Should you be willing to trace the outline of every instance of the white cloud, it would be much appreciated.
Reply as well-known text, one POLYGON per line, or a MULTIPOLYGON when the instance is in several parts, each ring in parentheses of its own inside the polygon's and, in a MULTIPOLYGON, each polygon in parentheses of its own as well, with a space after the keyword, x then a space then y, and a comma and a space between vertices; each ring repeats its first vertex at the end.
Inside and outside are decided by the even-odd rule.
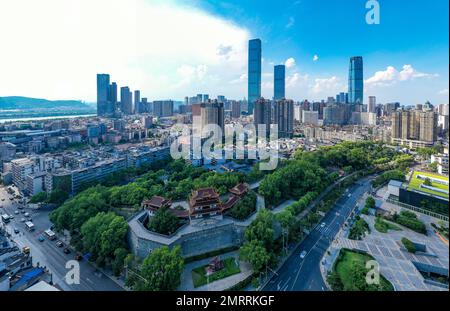
POLYGON ((316 53, 313 57, 313 61, 315 62, 319 60, 319 58, 317 54, 316 53))
POLYGON ((288 58, 285 63, 286 68, 291 68, 295 66, 296 64, 296 63, 295 59, 291 57, 292 58, 288 58))
POLYGON ((311 90, 313 94, 321 94, 325 97, 326 96, 330 96, 330 94, 336 94, 342 87, 340 80, 335 76, 333 76, 329 78, 317 78, 314 80, 314 84, 312 86, 311 90))
POLYGON ((289 17, 289 20, 287 24, 286 23, 286 28, 288 29, 294 26, 295 24, 295 18, 293 17, 289 17))
POLYGON ((304 83, 308 80, 309 76, 307 74, 303 75, 299 74, 301 73, 296 72, 296 73, 286 77, 286 88, 293 88, 299 86, 299 83, 304 83))
POLYGON ((42 97, 52 99, 74 98, 95 101, 96 95, 95 74, 100 73, 111 73, 111 81, 116 81, 120 87, 126 85, 133 89, 141 89, 142 96, 151 98, 182 98, 186 95, 199 92, 224 93, 229 96, 246 94, 246 85, 237 85, 223 90, 225 83, 246 69, 248 39, 250 35, 247 30, 226 20, 197 9, 176 5, 171 2, 136 0, 75 0, 16 0, 0 2, 0 35, 2 42, 2 51, 0 55, 0 74, 1 96, 16 95, 42 97), (195 82, 206 81, 200 88, 195 82))
POLYGON ((440 95, 449 95, 449 89, 444 89, 440 91, 437 93, 440 95))
POLYGON ((368 86, 385 86, 390 85, 399 81, 405 81, 412 80, 418 78, 424 78, 437 77, 437 74, 433 74, 425 73, 418 71, 411 65, 407 64, 403 66, 401 71, 398 71, 394 66, 389 66, 383 71, 377 71, 372 77, 368 78, 365 82, 368 86))
POLYGON ((232 80, 228 83, 232 84, 240 84, 244 83, 248 81, 248 74, 244 73, 239 76, 239 78, 232 80))

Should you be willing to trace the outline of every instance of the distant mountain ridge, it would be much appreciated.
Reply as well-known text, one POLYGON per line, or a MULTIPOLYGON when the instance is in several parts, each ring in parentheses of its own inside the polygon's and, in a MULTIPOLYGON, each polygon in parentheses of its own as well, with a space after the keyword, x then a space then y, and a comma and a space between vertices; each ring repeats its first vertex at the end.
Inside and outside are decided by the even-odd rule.
POLYGON ((7 109, 45 109, 66 108, 70 107, 76 109, 92 109, 92 107, 85 103, 81 101, 77 100, 50 100, 17 96, 11 96, 7 97, 0 97, 0 109, 4 110, 7 109))

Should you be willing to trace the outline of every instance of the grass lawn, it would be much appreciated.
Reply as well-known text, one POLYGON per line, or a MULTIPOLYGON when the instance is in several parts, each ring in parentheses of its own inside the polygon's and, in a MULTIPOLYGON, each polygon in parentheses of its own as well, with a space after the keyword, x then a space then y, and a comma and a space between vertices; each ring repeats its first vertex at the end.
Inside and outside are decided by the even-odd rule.
MULTIPOLYGON (((419 172, 415 171, 412 176, 409 183, 408 188, 410 190, 414 190, 431 194, 442 197, 448 197, 448 194, 443 193, 429 189, 423 188, 421 186, 424 182, 424 180, 422 179, 417 178, 417 175, 420 175, 428 177, 433 178, 439 179, 444 181, 449 182, 449 179, 440 175, 424 172, 419 172)), ((437 183, 432 181, 432 186, 436 188, 444 190, 449 191, 449 187, 447 183, 447 185, 437 183)))
POLYGON ((224 260, 224 269, 216 272, 208 277, 206 275, 206 269, 207 265, 196 268, 191 271, 192 275, 193 283, 195 288, 230 276, 237 274, 241 272, 238 261, 233 256, 232 258, 228 258, 224 260))
MULTIPOLYGON (((360 262, 365 266, 366 262, 374 259, 370 255, 354 252, 347 249, 341 249, 342 258, 338 261, 336 263, 334 267, 335 270, 340 277, 343 284, 345 290, 352 291, 359 291, 360 289, 355 287, 350 276, 355 263, 360 262)), ((393 291, 393 287, 391 283, 384 278, 384 277, 380 275, 380 284, 384 290, 393 291)))
POLYGON ((381 218, 377 218, 375 222, 374 226, 376 230, 382 233, 387 233, 389 229, 390 230, 401 231, 403 230, 398 226, 382 219, 381 218))

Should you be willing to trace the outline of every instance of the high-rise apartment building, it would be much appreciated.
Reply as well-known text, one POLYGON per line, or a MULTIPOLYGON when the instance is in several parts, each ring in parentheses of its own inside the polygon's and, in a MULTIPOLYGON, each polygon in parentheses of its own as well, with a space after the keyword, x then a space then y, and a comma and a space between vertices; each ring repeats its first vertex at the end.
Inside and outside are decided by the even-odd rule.
POLYGON ((261 96, 261 72, 262 56, 261 39, 254 39, 249 41, 248 60, 248 110, 248 114, 253 114, 253 108, 255 103, 261 96))
POLYGON ((129 88, 130 87, 124 86, 126 87, 121 87, 121 93, 120 91, 121 97, 121 109, 124 114, 128 114, 129 115, 133 114, 133 109, 132 94, 129 88))
POLYGON ((231 106, 231 117, 236 119, 240 117, 241 113, 241 103, 238 101, 232 101, 231 106))
POLYGON ((371 113, 375 113, 376 111, 376 97, 374 96, 369 96, 369 101, 368 108, 367 112, 371 113))
POLYGON ((109 87, 109 99, 112 112, 115 112, 117 109, 118 103, 118 99, 117 86, 116 82, 112 82, 109 87))
POLYGON ((266 135, 266 137, 269 137, 270 125, 272 122, 272 101, 264 99, 265 98, 260 98, 255 102, 254 109, 254 122, 255 128, 258 133, 259 127, 259 125, 263 125, 266 135))
POLYGON ((276 65, 278 66, 274 66, 274 100, 280 100, 285 98, 285 65, 276 65))
POLYGON ((134 93, 134 109, 133 109, 135 113, 139 113, 143 112, 141 110, 140 104, 141 104, 140 92, 139 90, 135 90, 134 93))
POLYGON ((409 145, 412 148, 432 146, 437 139, 437 134, 438 128, 437 124, 438 120, 436 112, 431 111, 409 110, 397 110, 391 114, 391 124, 392 130, 391 137, 393 143, 409 145))
POLYGON ((292 100, 283 99, 275 102, 274 109, 274 121, 278 126, 278 134, 279 138, 292 138, 294 131, 294 104, 292 100))
POLYGON ((348 88, 349 96, 349 104, 363 104, 363 91, 364 87, 363 72, 363 58, 360 56, 355 56, 350 59, 349 74, 349 84, 348 88))
POLYGON ((153 104, 153 112, 155 116, 160 117, 168 117, 173 116, 173 110, 174 104, 172 100, 165 100, 163 101, 154 101, 153 104))

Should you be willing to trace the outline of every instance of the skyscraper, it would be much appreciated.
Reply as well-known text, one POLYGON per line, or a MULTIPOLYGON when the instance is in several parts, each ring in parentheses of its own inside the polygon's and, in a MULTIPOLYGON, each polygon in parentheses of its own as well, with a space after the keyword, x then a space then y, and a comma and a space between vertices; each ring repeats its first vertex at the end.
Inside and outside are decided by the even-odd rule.
POLYGON ((241 105, 240 101, 232 101, 231 106, 231 117, 236 119, 240 117, 241 113, 241 105))
POLYGON ((123 113, 128 114, 132 114, 133 112, 132 98, 132 94, 129 88, 130 87, 121 87, 121 109, 123 113))
POLYGON ((109 74, 97 74, 97 112, 98 116, 103 116, 107 114, 108 113, 108 109, 109 101, 108 103, 109 93, 109 88, 110 78, 109 74))
POLYGON ((364 86, 363 73, 363 58, 360 56, 354 56, 356 57, 351 57, 350 61, 349 72, 349 104, 356 104, 363 105, 363 90, 364 86))
POLYGON ((135 90, 134 93, 134 113, 142 113, 141 104, 140 106, 141 101, 140 96, 140 92, 139 90, 135 90))
POLYGON ((249 41, 248 62, 248 110, 248 114, 253 114, 253 108, 255 103, 261 96, 261 64, 262 60, 261 39, 254 39, 249 41))
POLYGON ((117 110, 118 97, 117 94, 117 86, 116 82, 112 82, 109 87, 109 94, 110 108, 113 113, 117 110))
POLYGON ((285 98, 285 65, 278 65, 274 67, 274 100, 280 100, 285 98))

